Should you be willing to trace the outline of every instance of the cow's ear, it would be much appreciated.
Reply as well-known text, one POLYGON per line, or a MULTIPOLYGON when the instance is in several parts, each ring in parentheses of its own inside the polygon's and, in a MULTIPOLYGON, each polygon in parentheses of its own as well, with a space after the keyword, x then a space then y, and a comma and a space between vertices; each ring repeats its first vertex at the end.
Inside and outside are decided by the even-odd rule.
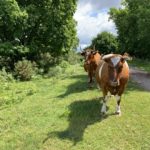
POLYGON ((91 52, 94 56, 97 52, 98 51, 91 51, 91 52))
POLYGON ((126 59, 125 57, 121 57, 120 61, 123 63, 127 60, 126 59))
POLYGON ((124 53, 123 58, 126 60, 132 60, 132 58, 128 53, 124 53))
POLYGON ((82 56, 85 56, 85 51, 84 51, 80 53, 82 56))

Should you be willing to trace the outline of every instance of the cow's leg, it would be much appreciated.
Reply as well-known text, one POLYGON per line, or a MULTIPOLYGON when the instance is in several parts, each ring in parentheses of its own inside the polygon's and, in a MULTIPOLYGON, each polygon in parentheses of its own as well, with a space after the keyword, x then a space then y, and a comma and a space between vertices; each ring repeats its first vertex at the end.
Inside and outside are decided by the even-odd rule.
POLYGON ((117 105, 116 108, 116 112, 115 113, 119 115, 121 115, 120 103, 121 101, 121 96, 117 95, 116 96, 117 105))
MULTIPOLYGON (((102 108, 101 109, 101 113, 104 114, 106 113, 106 109, 107 105, 106 105, 108 100, 110 96, 109 94, 105 95, 107 94, 102 94, 104 95, 102 108)), ((103 91, 103 93, 104 93, 104 92, 103 91)))
POLYGON ((89 82, 87 83, 92 83, 92 73, 90 72, 88 73, 89 77, 89 82))
POLYGON ((123 93, 125 88, 125 84, 124 86, 121 86, 119 90, 117 95, 115 96, 116 98, 117 104, 116 109, 116 113, 115 111, 116 114, 121 115, 120 103, 121 101, 121 96, 123 93))

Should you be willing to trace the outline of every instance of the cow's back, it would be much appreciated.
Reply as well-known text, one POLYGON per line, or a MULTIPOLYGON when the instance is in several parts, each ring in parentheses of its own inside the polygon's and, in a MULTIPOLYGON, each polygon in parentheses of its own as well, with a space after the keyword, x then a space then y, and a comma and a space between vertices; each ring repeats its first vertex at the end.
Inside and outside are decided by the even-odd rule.
POLYGON ((98 66, 100 62, 101 58, 101 55, 98 53, 97 52, 94 56, 94 60, 96 65, 98 66))

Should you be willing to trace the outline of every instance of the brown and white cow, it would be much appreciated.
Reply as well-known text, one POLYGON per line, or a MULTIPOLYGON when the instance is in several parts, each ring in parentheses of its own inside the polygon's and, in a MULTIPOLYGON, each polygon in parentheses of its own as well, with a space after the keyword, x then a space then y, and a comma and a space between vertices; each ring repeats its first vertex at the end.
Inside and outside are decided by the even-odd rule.
POLYGON ((124 91, 129 78, 129 69, 128 65, 126 61, 128 58, 126 55, 113 54, 104 55, 101 61, 100 64, 97 68, 96 73, 96 78, 97 82, 101 89, 103 93, 103 104, 101 109, 101 113, 105 114, 106 112, 106 104, 110 95, 110 94, 115 96, 117 101, 116 115, 117 114, 121 114, 120 105, 121 99, 121 95, 122 95, 124 91))
POLYGON ((86 51, 84 51, 80 54, 85 57, 84 66, 85 71, 88 72, 89 79, 89 83, 92 83, 93 81, 93 77, 95 77, 95 75, 96 69, 100 62, 101 58, 101 55, 97 52, 99 51, 95 51, 91 49, 86 49, 86 51))

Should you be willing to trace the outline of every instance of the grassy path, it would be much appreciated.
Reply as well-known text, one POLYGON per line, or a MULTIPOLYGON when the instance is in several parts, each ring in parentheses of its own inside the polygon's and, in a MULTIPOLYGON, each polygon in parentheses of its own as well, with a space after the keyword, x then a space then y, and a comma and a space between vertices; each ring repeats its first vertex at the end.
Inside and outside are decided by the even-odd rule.
POLYGON ((149 103, 150 99, 150 93, 138 88, 134 82, 130 82, 124 95, 123 95, 121 104, 122 110, 122 117, 117 117, 111 114, 115 111, 115 101, 112 97, 108 104, 108 114, 104 119, 100 114, 100 109, 101 107, 100 98, 102 94, 97 88, 89 89, 87 87, 87 77, 82 68, 83 67, 77 66, 74 68, 69 68, 65 75, 62 75, 58 77, 48 78, 43 79, 41 78, 28 82, 16 83, 8 83, 4 86, 1 85, 0 96, 0 149, 3 150, 74 150, 150 150, 150 107, 149 103))

